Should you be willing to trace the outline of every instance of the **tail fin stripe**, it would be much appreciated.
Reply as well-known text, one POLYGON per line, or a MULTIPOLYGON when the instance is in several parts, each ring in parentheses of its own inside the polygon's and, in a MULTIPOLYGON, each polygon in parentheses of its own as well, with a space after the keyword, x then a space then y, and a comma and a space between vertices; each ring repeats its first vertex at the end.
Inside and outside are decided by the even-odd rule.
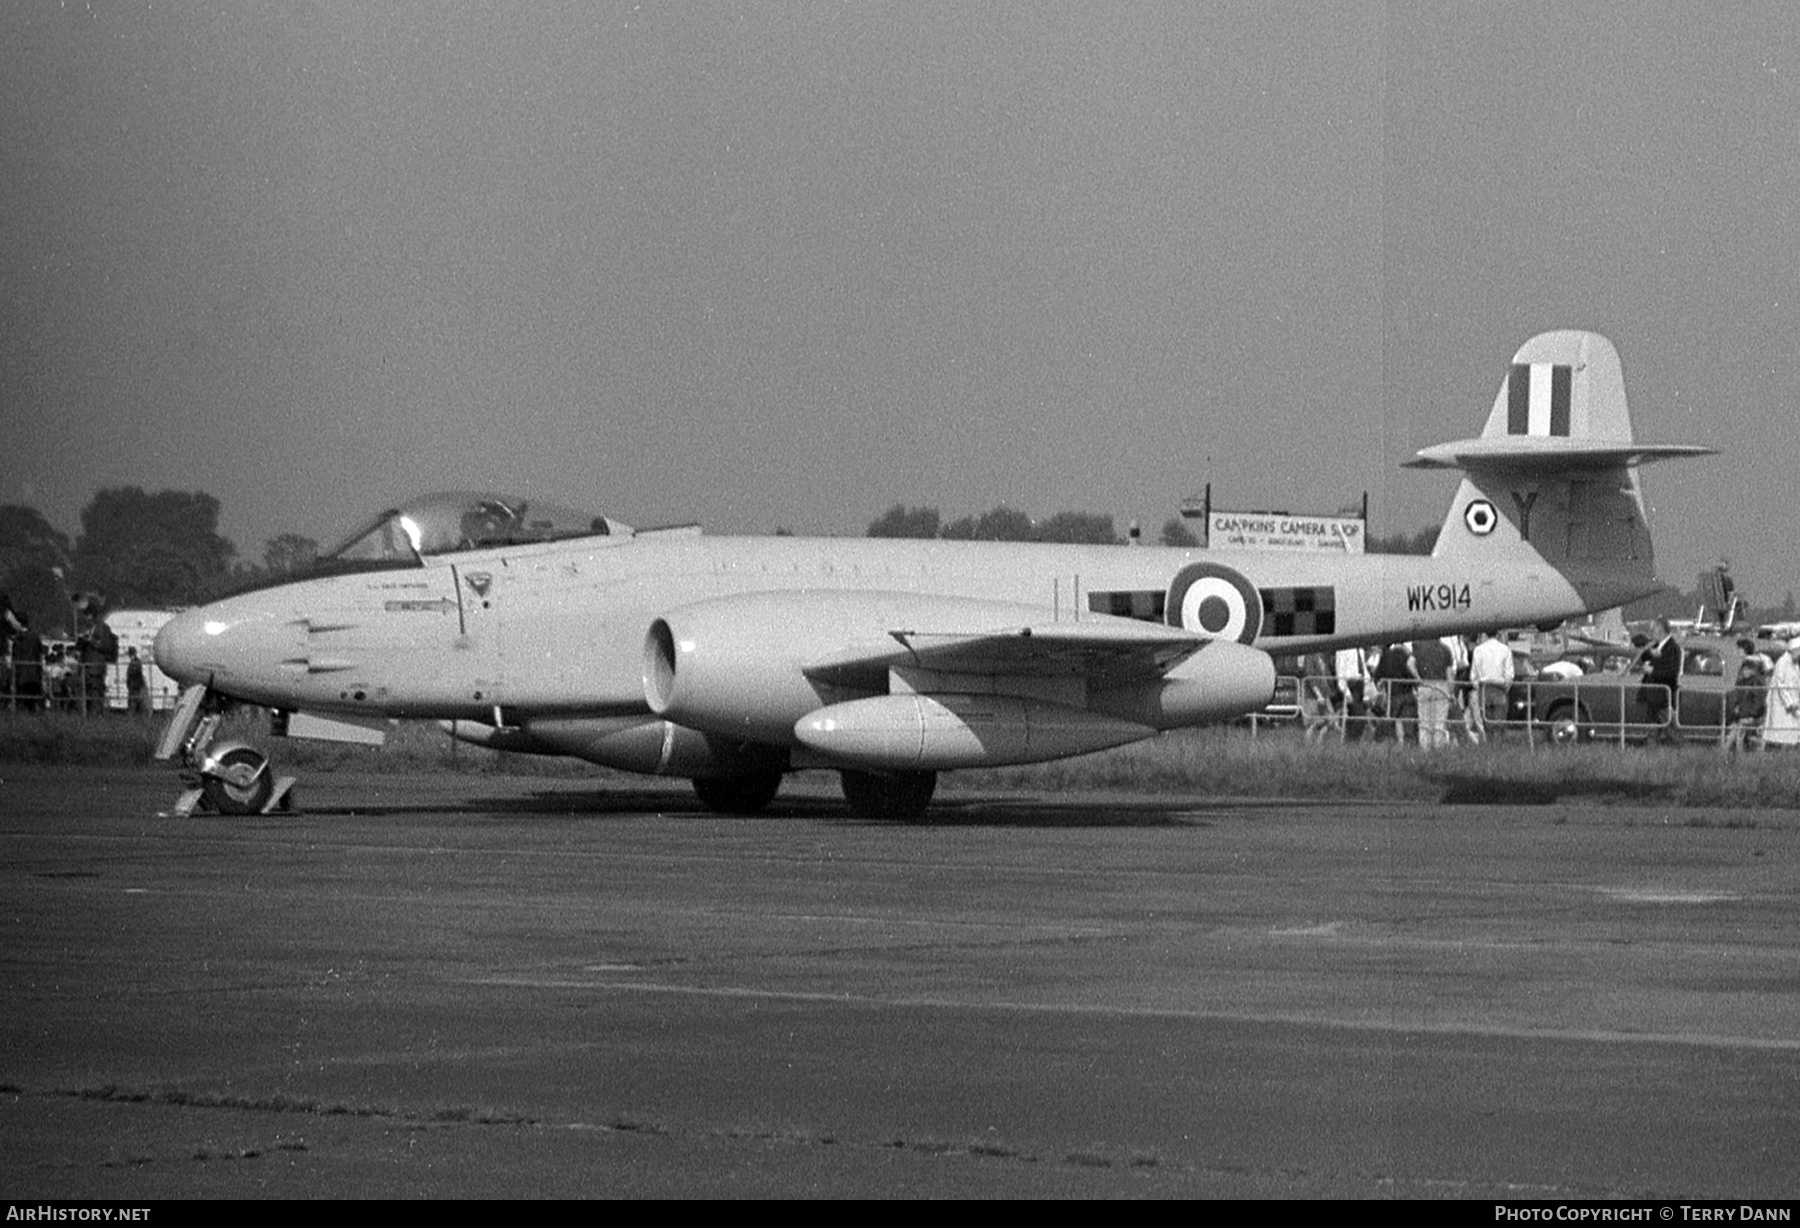
POLYGON ((1508 384, 1508 435, 1523 435, 1529 433, 1530 382, 1531 369, 1530 364, 1513 364, 1510 369, 1508 384))
POLYGON ((1546 436, 1550 433, 1551 411, 1551 372, 1549 364, 1535 364, 1530 365, 1530 388, 1529 433, 1533 436, 1546 436))
POLYGON ((1573 367, 1569 364, 1521 363, 1511 365, 1507 387, 1508 407, 1507 433, 1511 435, 1545 437, 1550 436, 1569 437, 1571 433, 1572 383, 1573 367))

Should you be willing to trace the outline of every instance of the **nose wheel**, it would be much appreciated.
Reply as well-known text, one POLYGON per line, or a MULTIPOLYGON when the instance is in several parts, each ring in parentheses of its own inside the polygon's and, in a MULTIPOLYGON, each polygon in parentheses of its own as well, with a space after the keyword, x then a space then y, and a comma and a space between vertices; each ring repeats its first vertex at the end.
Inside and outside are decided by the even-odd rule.
POLYGON ((179 756, 184 791, 165 817, 186 817, 197 812, 239 816, 292 809, 294 776, 275 776, 267 755, 243 742, 212 743, 228 702, 195 685, 183 693, 154 757, 165 761, 179 756))
POLYGON ((202 770, 201 787, 203 800, 208 808, 222 815, 245 815, 261 813, 271 800, 276 783, 267 758, 249 747, 235 747, 214 758, 210 765, 202 770))

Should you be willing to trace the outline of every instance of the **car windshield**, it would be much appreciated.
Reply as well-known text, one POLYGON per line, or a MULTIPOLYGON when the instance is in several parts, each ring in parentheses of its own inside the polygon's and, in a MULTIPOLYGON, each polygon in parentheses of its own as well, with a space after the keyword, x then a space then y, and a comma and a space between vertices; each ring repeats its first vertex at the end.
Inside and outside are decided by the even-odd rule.
POLYGON ((630 535, 630 527, 602 516, 550 503, 476 492, 449 492, 425 496, 384 512, 372 523, 323 557, 328 561, 351 563, 418 564, 424 557, 477 549, 594 536, 630 535))
POLYGON ((1724 672, 1724 661, 1718 653, 1704 649, 1693 649, 1688 652, 1684 667, 1684 673, 1691 675, 1722 676, 1724 672))

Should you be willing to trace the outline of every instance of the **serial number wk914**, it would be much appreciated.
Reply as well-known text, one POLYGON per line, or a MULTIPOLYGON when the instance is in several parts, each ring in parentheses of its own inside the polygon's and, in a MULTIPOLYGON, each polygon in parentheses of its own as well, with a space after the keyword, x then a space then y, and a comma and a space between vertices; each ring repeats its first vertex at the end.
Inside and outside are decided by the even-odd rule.
POLYGON ((1471 587, 1468 583, 1461 584, 1448 583, 1447 584, 1407 586, 1407 607, 1409 611, 1450 611, 1467 610, 1472 607, 1471 587))

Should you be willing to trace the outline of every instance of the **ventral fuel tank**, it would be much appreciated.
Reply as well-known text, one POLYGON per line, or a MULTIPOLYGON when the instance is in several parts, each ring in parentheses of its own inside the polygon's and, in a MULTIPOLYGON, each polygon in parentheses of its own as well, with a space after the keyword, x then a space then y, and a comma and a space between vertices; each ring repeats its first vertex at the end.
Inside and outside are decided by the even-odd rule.
POLYGON ((1149 726, 1059 704, 1011 696, 890 694, 828 705, 803 716, 793 728, 798 742, 835 763, 858 767, 897 770, 934 770, 1037 762, 1109 748, 1154 736, 1158 731, 1149 726))

